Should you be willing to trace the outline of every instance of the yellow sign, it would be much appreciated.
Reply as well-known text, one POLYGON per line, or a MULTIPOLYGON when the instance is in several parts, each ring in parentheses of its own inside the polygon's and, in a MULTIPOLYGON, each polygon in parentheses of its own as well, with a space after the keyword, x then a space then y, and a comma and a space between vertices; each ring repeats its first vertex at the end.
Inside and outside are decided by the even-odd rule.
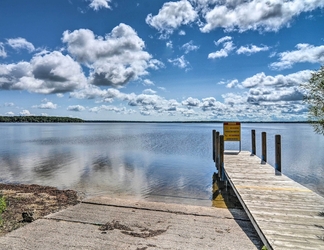
POLYGON ((225 122, 223 125, 224 141, 241 141, 241 126, 240 122, 225 122))

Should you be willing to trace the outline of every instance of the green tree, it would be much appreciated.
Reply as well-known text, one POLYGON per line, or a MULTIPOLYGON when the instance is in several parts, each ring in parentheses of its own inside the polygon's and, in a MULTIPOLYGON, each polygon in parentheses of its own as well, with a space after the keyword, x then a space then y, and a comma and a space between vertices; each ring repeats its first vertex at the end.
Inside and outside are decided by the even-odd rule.
POLYGON ((306 91, 304 98, 305 103, 307 103, 309 112, 308 117, 309 122, 311 122, 314 128, 315 132, 324 135, 324 65, 319 70, 313 73, 308 83, 304 83, 303 87, 306 91))

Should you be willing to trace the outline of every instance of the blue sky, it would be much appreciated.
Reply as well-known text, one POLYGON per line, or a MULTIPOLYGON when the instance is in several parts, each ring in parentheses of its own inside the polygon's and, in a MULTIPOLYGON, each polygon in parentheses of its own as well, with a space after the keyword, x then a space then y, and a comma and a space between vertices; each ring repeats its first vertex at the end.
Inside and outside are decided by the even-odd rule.
POLYGON ((88 120, 136 120, 159 121, 212 120, 263 121, 280 120, 307 120, 307 108, 302 101, 304 90, 299 86, 308 81, 312 72, 324 64, 324 0, 267 0, 183 0, 179 1, 145 0, 132 1, 120 0, 0 0, 0 115, 38 115, 79 117, 88 120))

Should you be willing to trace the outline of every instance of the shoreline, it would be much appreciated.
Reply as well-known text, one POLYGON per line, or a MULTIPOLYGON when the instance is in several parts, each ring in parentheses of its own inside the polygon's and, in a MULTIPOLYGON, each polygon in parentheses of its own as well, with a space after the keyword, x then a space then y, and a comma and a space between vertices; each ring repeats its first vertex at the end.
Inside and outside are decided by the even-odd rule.
POLYGON ((26 225, 35 220, 42 218, 47 215, 78 204, 80 201, 76 191, 72 190, 61 190, 55 187, 36 185, 38 184, 12 184, 0 183, 0 194, 4 197, 7 207, 1 215, 2 219, 2 223, 0 225, 0 237, 8 233, 26 225))

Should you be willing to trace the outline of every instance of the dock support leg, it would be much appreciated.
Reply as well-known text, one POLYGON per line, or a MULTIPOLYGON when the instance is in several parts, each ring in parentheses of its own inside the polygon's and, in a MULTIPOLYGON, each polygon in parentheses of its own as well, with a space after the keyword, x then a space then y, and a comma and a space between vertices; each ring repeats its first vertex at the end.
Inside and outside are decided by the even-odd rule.
POLYGON ((220 156, 220 146, 219 133, 217 130, 215 137, 216 148, 215 155, 215 161, 217 170, 219 171, 220 161, 219 163, 220 159, 219 160, 220 156))
POLYGON ((256 147, 255 134, 255 130, 251 130, 251 138, 252 148, 252 152, 251 156, 254 155, 256 155, 256 147))
POLYGON ((281 136, 279 135, 275 135, 275 164, 276 174, 277 172, 281 173, 281 136))
POLYGON ((213 161, 216 162, 215 159, 216 161, 215 153, 216 149, 215 146, 215 142, 216 130, 212 130, 212 147, 213 161))
POLYGON ((266 132, 262 132, 262 151, 261 164, 266 164, 267 160, 267 147, 266 136, 266 132))
POLYGON ((219 170, 219 176, 221 181, 225 181, 226 178, 224 170, 224 136, 222 135, 219 136, 219 141, 220 145, 219 147, 220 151, 219 170))

